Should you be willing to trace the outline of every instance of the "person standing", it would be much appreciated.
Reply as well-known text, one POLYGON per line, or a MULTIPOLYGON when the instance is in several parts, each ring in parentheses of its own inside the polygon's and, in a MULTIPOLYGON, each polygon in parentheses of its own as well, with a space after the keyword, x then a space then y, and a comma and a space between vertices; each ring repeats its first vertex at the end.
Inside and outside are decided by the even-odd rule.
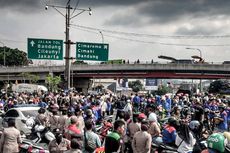
POLYGON ((132 144, 132 148, 134 153, 150 153, 151 149, 152 137, 147 131, 148 131, 148 127, 147 123, 142 123, 141 127, 141 131, 140 131, 136 133, 135 134, 133 138, 132 144))
POLYGON ((62 110, 62 114, 61 115, 58 119, 58 127, 61 131, 65 131, 64 130, 66 127, 67 123, 66 123, 68 119, 67 112, 67 108, 66 108, 62 110))
POLYGON ((92 151, 91 149, 92 149, 94 148, 90 148, 90 150, 87 148, 86 142, 88 144, 90 140, 91 142, 91 143, 95 144, 95 149, 101 147, 101 143, 100 139, 98 135, 92 131, 93 127, 93 123, 90 121, 86 121, 85 123, 85 127, 86 131, 84 131, 84 135, 83 148, 83 153, 92 153, 96 150, 92 151))
POLYGON ((55 129, 54 131, 55 135, 55 139, 50 142, 48 146, 48 149, 50 153, 63 153, 68 150, 70 149, 70 141, 64 138, 63 139, 62 131, 61 133, 60 129, 55 129))
POLYGON ((14 119, 10 119, 8 122, 8 128, 4 128, 3 132, 1 136, 0 145, 0 153, 18 153, 19 151, 19 145, 21 142, 20 132, 19 130, 15 128, 15 121, 14 119))
POLYGON ((133 116, 132 107, 131 102, 128 98, 127 103, 124 108, 123 111, 127 114, 131 116, 133 116))
POLYGON ((72 137, 80 136, 82 134, 80 129, 78 129, 78 118, 76 116, 72 116, 70 119, 71 123, 65 130, 65 138, 69 140, 71 140, 72 137))

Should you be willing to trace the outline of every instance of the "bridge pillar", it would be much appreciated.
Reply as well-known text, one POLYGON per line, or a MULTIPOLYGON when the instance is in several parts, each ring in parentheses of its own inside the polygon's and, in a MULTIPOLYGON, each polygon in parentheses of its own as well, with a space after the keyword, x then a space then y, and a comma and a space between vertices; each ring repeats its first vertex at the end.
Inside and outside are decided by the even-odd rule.
POLYGON ((71 85, 79 92, 87 93, 89 88, 92 86, 92 80, 91 82, 90 78, 74 78, 72 84, 71 85))

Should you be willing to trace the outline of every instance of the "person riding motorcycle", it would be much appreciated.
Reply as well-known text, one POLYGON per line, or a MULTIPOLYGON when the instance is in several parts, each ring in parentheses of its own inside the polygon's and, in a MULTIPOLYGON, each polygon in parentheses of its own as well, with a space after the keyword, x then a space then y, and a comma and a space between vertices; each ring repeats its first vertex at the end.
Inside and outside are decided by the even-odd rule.
POLYGON ((168 123, 164 128, 162 132, 162 135, 163 143, 168 145, 171 146, 176 146, 175 143, 176 136, 177 134, 176 129, 178 125, 177 120, 176 122, 175 118, 172 117, 168 119, 168 123))

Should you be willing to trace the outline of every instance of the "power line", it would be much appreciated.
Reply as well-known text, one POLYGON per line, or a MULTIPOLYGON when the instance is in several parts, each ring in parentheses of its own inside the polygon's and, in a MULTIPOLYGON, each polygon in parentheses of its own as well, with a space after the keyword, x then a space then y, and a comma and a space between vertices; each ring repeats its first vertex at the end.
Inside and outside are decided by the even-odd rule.
POLYGON ((226 38, 230 38, 230 35, 165 35, 149 34, 132 33, 118 31, 110 30, 108 30, 96 28, 84 26, 81 25, 71 24, 73 26, 86 29, 93 30, 101 31, 109 33, 113 33, 114 35, 114 33, 122 35, 126 35, 140 37, 149 37, 160 38, 177 39, 209 39, 226 38))
MULTIPOLYGON (((103 34, 103 35, 108 37, 120 39, 130 41, 142 43, 151 44, 156 44, 168 46, 185 46, 183 47, 190 46, 205 47, 213 47, 230 46, 230 44, 210 44, 212 45, 208 44, 194 44, 196 45, 187 44, 171 43, 160 42, 152 41, 147 41, 136 39, 127 38, 118 36, 111 35, 105 34, 103 34)), ((93 33, 97 33, 97 32, 84 29, 73 27, 71 28, 77 29, 88 32, 93 33)))
POLYGON ((76 4, 73 11, 72 10, 71 17, 73 15, 76 10, 78 5, 79 5, 80 0, 77 0, 76 4))

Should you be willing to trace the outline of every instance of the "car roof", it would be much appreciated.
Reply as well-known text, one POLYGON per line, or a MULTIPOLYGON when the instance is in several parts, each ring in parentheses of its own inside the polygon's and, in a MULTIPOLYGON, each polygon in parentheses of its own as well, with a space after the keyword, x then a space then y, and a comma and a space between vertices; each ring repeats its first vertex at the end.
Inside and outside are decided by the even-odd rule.
POLYGON ((10 110, 14 109, 17 110, 21 111, 30 110, 39 110, 41 108, 39 107, 20 107, 16 108, 11 108, 10 110))

